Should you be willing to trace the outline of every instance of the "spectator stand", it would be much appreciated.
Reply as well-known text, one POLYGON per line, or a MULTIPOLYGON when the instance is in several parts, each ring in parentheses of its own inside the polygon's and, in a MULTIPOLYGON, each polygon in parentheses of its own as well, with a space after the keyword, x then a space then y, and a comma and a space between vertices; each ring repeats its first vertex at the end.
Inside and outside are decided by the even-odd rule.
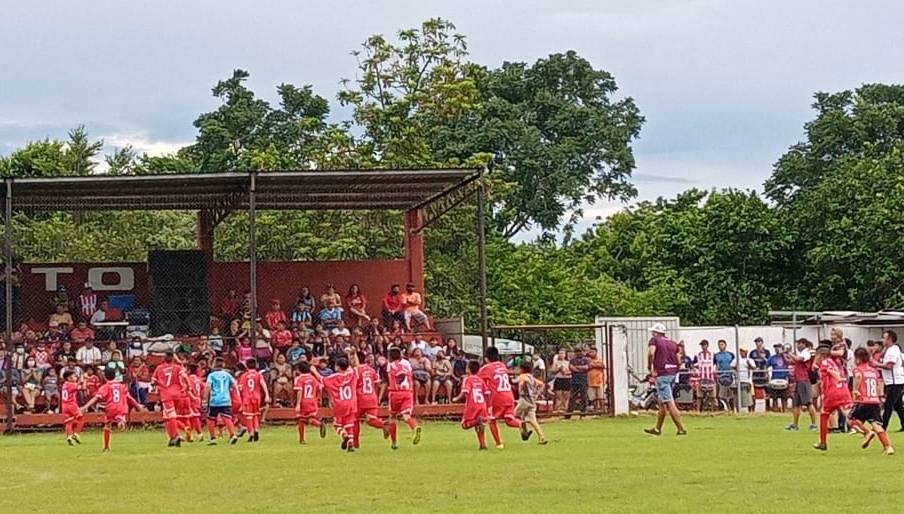
MULTIPOLYGON (((423 231, 442 215, 476 195, 478 202, 478 228, 483 227, 484 169, 421 169, 417 170, 347 170, 236 172, 142 176, 107 176, 36 178, 5 178, 2 183, 4 198, 3 266, 0 293, 4 313, 0 319, 7 356, 15 357, 19 345, 31 356, 39 342, 45 342, 58 352, 81 319, 90 322, 80 333, 112 340, 119 350, 126 353, 133 335, 154 336, 170 333, 178 340, 209 335, 218 303, 233 289, 240 293, 237 303, 253 314, 246 324, 251 341, 261 340, 269 328, 250 321, 264 314, 270 298, 279 298, 289 311, 303 285, 310 285, 317 299, 325 281, 333 282, 342 294, 355 282, 375 300, 394 283, 412 283, 416 291, 423 295, 424 275, 423 231), (81 263, 69 262, 35 263, 31 255, 95 255, 94 249, 69 249, 62 234, 55 252, 42 252, 28 233, 13 233, 19 219, 34 224, 50 213, 74 214, 72 219, 103 236, 104 224, 123 211, 179 211, 192 213, 196 221, 196 247, 203 256, 202 266, 161 267, 166 272, 174 270, 191 278, 197 267, 203 276, 189 288, 180 283, 164 284, 149 262, 115 263, 99 262, 81 263), (260 211, 301 210, 305 211, 376 210, 404 213, 404 258, 383 261, 271 262, 258 260, 257 219, 260 211), (214 259, 214 229, 231 214, 241 212, 247 213, 247 262, 219 262, 214 259), (176 330, 161 331, 160 298, 185 306, 174 310, 176 330), (59 304, 66 307, 58 319, 49 316, 59 304), (107 312, 106 317, 94 318, 91 312, 107 312)), ((16 429, 14 358, 5 358, 3 393, 7 432, 16 429)), ((481 281, 481 327, 486 327, 485 253, 483 232, 478 232, 478 250, 481 281)), ((137 241, 149 250, 160 250, 151 243, 137 241)), ((73 353, 84 343, 72 341, 73 353)))

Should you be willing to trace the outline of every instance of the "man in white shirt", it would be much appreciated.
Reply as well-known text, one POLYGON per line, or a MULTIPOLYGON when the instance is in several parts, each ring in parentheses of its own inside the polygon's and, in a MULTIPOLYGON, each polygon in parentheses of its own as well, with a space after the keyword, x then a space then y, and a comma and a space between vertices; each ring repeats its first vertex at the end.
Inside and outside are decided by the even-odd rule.
POLYGON ((737 370, 738 381, 740 384, 740 397, 737 403, 739 411, 746 408, 749 412, 753 412, 755 408, 755 404, 752 398, 752 373, 756 368, 756 364, 754 360, 749 357, 748 349, 745 347, 739 347, 739 355, 732 364, 732 367, 737 370))
POLYGON ((891 330, 886 330, 883 335, 883 342, 884 346, 880 365, 883 381, 885 385, 885 399, 883 417, 883 427, 888 429, 892 411, 897 413, 902 426, 901 430, 904 431, 904 404, 902 404, 902 393, 904 393, 904 364, 901 350, 897 343, 897 334, 891 330))
POLYGON ((100 350, 94 346, 94 342, 92 340, 88 340, 83 347, 78 349, 76 353, 76 360, 80 366, 94 366, 100 364, 102 359, 102 355, 100 350))

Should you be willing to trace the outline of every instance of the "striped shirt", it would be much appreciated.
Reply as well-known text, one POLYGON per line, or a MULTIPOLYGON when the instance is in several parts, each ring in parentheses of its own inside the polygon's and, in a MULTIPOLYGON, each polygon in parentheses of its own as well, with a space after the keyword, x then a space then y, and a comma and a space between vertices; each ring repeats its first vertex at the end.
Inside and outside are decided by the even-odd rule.
POLYGON ((707 351, 708 352, 700 352, 696 357, 696 365, 699 371, 699 379, 702 381, 715 381, 714 372, 714 357, 712 353, 707 351))

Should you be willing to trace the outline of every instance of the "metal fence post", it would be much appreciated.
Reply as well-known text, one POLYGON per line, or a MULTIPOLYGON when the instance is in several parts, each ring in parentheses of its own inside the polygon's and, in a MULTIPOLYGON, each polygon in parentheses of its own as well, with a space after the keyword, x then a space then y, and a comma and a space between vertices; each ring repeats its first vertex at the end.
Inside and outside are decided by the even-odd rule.
POLYGON ((256 347, 257 335, 258 304, 257 299, 257 247, 256 224, 256 172, 252 171, 250 175, 248 204, 249 220, 249 287, 251 291, 251 300, 252 318, 250 328, 250 335, 253 347, 256 347))
POLYGON ((11 432, 14 427, 14 416, 12 374, 12 357, 14 349, 12 339, 13 309, 13 257, 12 246, 13 242, 11 222, 12 210, 12 179, 8 178, 4 180, 6 185, 5 206, 5 216, 4 220, 5 232, 4 242, 5 274, 4 284, 5 288, 5 337, 6 355, 4 364, 6 377, 5 386, 5 400, 7 412, 6 421, 6 432, 11 432))
POLYGON ((741 410, 740 404, 742 397, 742 390, 743 388, 740 377, 741 377, 740 346, 739 327, 736 323, 734 326, 735 332, 735 349, 737 353, 736 358, 736 364, 737 393, 737 399, 735 403, 735 408, 737 413, 740 414, 741 410))

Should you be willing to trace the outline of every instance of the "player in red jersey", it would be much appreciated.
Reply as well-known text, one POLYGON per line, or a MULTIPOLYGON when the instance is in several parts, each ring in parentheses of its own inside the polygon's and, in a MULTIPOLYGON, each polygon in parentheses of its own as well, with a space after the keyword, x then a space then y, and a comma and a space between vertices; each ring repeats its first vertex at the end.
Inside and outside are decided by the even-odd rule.
POLYGON ((231 411, 233 413, 233 423, 237 430, 236 436, 240 438, 244 436, 247 431, 244 425, 242 411, 242 407, 241 386, 242 388, 241 378, 246 370, 244 363, 238 361, 235 365, 234 377, 237 383, 237 387, 230 389, 231 407, 231 411))
POLYGON ((180 363, 176 361, 172 351, 164 353, 164 362, 156 366, 152 379, 152 384, 156 385, 160 398, 165 429, 169 440, 168 446, 177 447, 181 445, 181 440, 179 436, 180 426, 178 407, 182 407, 183 395, 187 395, 188 387, 188 380, 186 372, 180 363))
POLYGON ((345 357, 340 357, 336 363, 337 371, 330 375, 321 379, 323 385, 330 397, 333 414, 333 422, 336 432, 342 439, 341 449, 351 452, 355 451, 354 427, 357 416, 357 397, 356 393, 358 376, 354 369, 350 368, 349 360, 345 357))
POLYGON ((109 452, 113 424, 117 425, 121 431, 125 430, 128 412, 130 407, 140 410, 144 408, 131 397, 126 386, 120 382, 116 381, 116 369, 106 368, 104 372, 106 381, 98 390, 95 396, 90 399, 81 409, 82 414, 99 401, 103 401, 105 417, 103 432, 103 452, 109 452))
POLYGON ((484 422, 488 415, 487 406, 487 399, 489 392, 483 380, 478 375, 480 368, 479 362, 471 359, 468 363, 468 376, 463 380, 460 394, 452 402, 458 402, 465 399, 465 407, 460 426, 465 430, 474 429, 479 443, 479 450, 487 450, 485 437, 484 422))
POLYGON ((377 387, 380 382, 379 374, 373 367, 367 364, 362 364, 363 355, 351 352, 349 356, 351 364, 358 376, 357 385, 357 414, 354 427, 354 440, 356 449, 360 447, 360 420, 363 416, 367 424, 372 427, 383 431, 384 439, 389 437, 388 425, 378 416, 379 404, 377 393, 377 387))
POLYGON ((490 392, 489 405, 489 427, 497 449, 505 448, 497 425, 497 420, 502 419, 508 427, 521 429, 521 424, 515 413, 515 405, 510 378, 506 367, 500 360, 500 354, 496 347, 491 346, 486 349, 486 363, 480 368, 478 375, 484 382, 490 392))
POLYGON ((878 369, 871 365, 869 351, 864 348, 859 348, 854 352, 855 366, 853 373, 853 397, 854 407, 851 411, 849 424, 859 432, 866 436, 861 446, 864 449, 868 448, 873 438, 878 437, 883 447, 883 454, 893 456, 895 452, 892 446, 882 424, 881 402, 880 398, 883 394, 881 375, 878 369), (869 429, 865 425, 869 423, 869 429))
POLYGON ((63 420, 65 433, 67 437, 67 442, 70 446, 74 443, 81 444, 79 434, 82 430, 84 423, 84 416, 78 405, 78 392, 80 388, 78 381, 78 375, 73 370, 68 370, 63 373, 64 384, 61 389, 61 412, 65 420, 63 420))
POLYGON ((247 370, 243 373, 240 382, 240 386, 242 394, 242 411, 245 418, 245 426, 249 433, 248 442, 255 442, 259 441, 259 436, 261 409, 261 405, 269 405, 270 401, 269 391, 265 380, 258 370, 258 361, 254 358, 246 360, 246 366, 247 370))
POLYGON ((814 364, 819 369, 821 397, 821 405, 819 435, 819 443, 814 445, 815 450, 827 451, 827 439, 829 418, 833 412, 840 409, 847 416, 852 400, 850 391, 848 387, 843 366, 831 354, 831 341, 824 341, 820 344, 814 364))
POLYGON ((411 365, 409 361, 402 358, 401 349, 393 347, 389 351, 388 378, 389 382, 388 387, 389 394, 390 414, 388 425, 388 430, 391 440, 391 449, 397 449, 397 418, 401 417, 411 430, 416 431, 412 442, 415 446, 420 442, 422 430, 413 416, 414 393, 413 384, 414 384, 411 365))
POLYGON ((185 368, 187 369, 189 405, 188 420, 189 426, 185 427, 186 439, 191 442, 192 430, 198 437, 199 441, 203 441, 202 422, 203 402, 206 386, 205 379, 198 375, 198 366, 195 364, 190 364, 185 368))
POLYGON ((295 410, 299 444, 306 444, 305 437, 305 425, 319 427, 320 438, 326 437, 326 423, 318 417, 320 399, 322 386, 320 380, 311 373, 311 365, 306 361, 301 361, 295 367, 297 374, 294 380, 293 388, 296 392, 296 401, 295 410))

